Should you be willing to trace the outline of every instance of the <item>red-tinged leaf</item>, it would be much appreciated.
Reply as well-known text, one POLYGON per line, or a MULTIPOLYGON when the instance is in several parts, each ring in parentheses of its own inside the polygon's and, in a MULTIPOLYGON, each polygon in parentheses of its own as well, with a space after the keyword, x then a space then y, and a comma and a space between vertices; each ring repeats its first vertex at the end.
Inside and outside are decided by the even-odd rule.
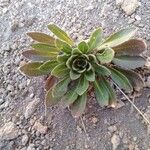
POLYGON ((49 44, 54 46, 55 44, 55 39, 51 36, 44 33, 36 32, 29 32, 26 34, 34 40, 40 42, 49 44))
POLYGON ((28 63, 20 67, 20 71, 26 75, 29 76, 40 76, 48 74, 50 72, 46 72, 39 70, 39 67, 44 63, 36 62, 31 62, 33 63, 28 63))
POLYGON ((54 76, 50 75, 47 79, 45 84, 45 88, 47 91, 53 87, 57 81, 57 78, 54 76))
POLYGON ((39 52, 35 50, 26 50, 28 51, 24 51, 22 54, 23 56, 30 60, 35 61, 46 61, 51 59, 52 58, 58 56, 56 54, 52 53, 50 53, 52 54, 48 56, 47 54, 39 52))
POLYGON ((132 39, 130 40, 125 42, 117 46, 112 48, 115 52, 116 55, 124 55, 137 56, 146 50, 147 46, 145 42, 143 40, 137 39, 132 39))
POLYGON ((78 97, 70 107, 70 108, 72 115, 76 118, 80 117, 83 113, 86 107, 87 99, 87 94, 86 91, 83 95, 79 96, 78 97))
POLYGON ((48 44, 40 43, 36 43, 38 44, 32 44, 31 47, 40 52, 44 52, 48 54, 51 53, 49 54, 53 53, 56 53, 57 55, 60 50, 56 47, 48 44))
POLYGON ((123 55, 125 56, 121 55, 123 56, 116 56, 113 60, 112 62, 116 65, 126 69, 135 69, 141 67, 143 67, 145 65, 146 61, 142 56, 129 56, 123 55))
POLYGON ((50 107, 57 104, 60 100, 61 102, 61 98, 59 97, 60 98, 56 97, 58 98, 54 97, 53 98, 52 92, 52 88, 48 90, 45 97, 45 105, 46 107, 50 107))

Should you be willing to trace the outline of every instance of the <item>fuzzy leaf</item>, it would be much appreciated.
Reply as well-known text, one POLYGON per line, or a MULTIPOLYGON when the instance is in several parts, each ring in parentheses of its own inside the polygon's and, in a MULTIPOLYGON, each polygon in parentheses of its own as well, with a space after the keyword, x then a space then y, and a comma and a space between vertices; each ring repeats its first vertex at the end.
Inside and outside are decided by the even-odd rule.
POLYGON ((49 35, 43 33, 37 32, 29 32, 26 34, 34 40, 42 43, 46 43, 54 46, 55 45, 54 41, 55 43, 55 39, 49 35))
POLYGON ((68 59, 66 63, 66 66, 71 69, 72 68, 71 64, 72 66, 72 61, 78 56, 76 55, 71 55, 68 59))
POLYGON ((82 78, 81 76, 78 82, 78 84, 76 90, 76 91, 78 95, 82 95, 88 88, 89 86, 89 82, 83 74, 82 78))
POLYGON ((128 69, 135 69, 139 67, 143 67, 145 65, 146 61, 143 57, 139 56, 117 56, 113 59, 113 63, 123 68, 128 69))
POLYGON ((97 75, 100 76, 109 76, 111 73, 109 69, 102 65, 98 64, 94 65, 95 70, 97 75))
POLYGON ((65 32, 57 26, 53 24, 49 24, 51 25, 48 25, 49 30, 52 32, 54 32, 52 33, 56 35, 56 36, 70 45, 73 45, 74 44, 72 40, 67 34, 66 32, 65 32))
POLYGON ((127 91, 132 91, 133 89, 133 88, 128 79, 126 76, 117 70, 113 68, 110 68, 111 72, 111 75, 110 75, 113 81, 121 88, 127 91))
POLYGON ((144 87, 144 83, 142 78, 141 78, 139 74, 131 70, 126 70, 116 67, 114 67, 127 77, 132 86, 133 86, 134 90, 139 91, 144 87))
POLYGON ((146 50, 147 46, 145 42, 142 40, 136 39, 132 39, 130 40, 125 42, 117 46, 112 48, 115 52, 116 55, 124 55, 137 56, 146 50))
POLYGON ((60 97, 53 97, 52 93, 52 89, 49 89, 46 94, 45 99, 45 105, 46 107, 50 107, 57 104, 61 99, 60 97))
POLYGON ((21 54, 28 59, 29 59, 33 61, 45 61, 49 60, 54 57, 56 57, 56 54, 54 54, 54 56, 52 52, 51 56, 48 56, 35 50, 29 50, 25 51, 21 54))
POLYGON ((87 43, 84 41, 83 41, 78 44, 78 48, 82 53, 86 53, 87 52, 89 48, 87 43))
POLYGON ((72 70, 70 72, 70 76, 71 80, 75 80, 79 78, 79 77, 82 75, 72 70))
POLYGON ((52 70, 51 74, 57 77, 63 78, 64 76, 68 75, 70 70, 68 69, 64 63, 58 65, 52 70))
POLYGON ((70 81, 70 78, 68 77, 66 77, 64 78, 57 83, 54 87, 52 91, 53 97, 57 97, 55 98, 60 97, 61 97, 66 93, 68 89, 68 85, 70 81))
POLYGON ((57 81, 57 78, 54 76, 50 75, 47 79, 45 84, 45 88, 47 91, 52 88, 57 81))
POLYGON ((79 55, 83 53, 78 49, 76 48, 72 50, 72 54, 75 55, 79 55))
POLYGON ((96 56, 99 61, 103 64, 105 63, 109 63, 113 60, 114 56, 114 50, 110 48, 106 48, 103 52, 104 53, 97 53, 96 56))
POLYGON ((73 49, 69 46, 71 45, 69 45, 65 42, 58 39, 56 39, 55 43, 57 48, 64 52, 65 53, 70 54, 72 50, 73 49))
POLYGON ((115 92, 113 88, 111 87, 109 82, 104 78, 103 77, 103 81, 106 87, 106 89, 109 94, 109 105, 114 105, 115 104, 117 100, 115 92))
POLYGON ((85 76, 87 80, 92 82, 95 81, 95 71, 92 69, 88 71, 85 73, 85 76))
POLYGON ((39 70, 39 67, 44 63, 36 62, 31 62, 33 63, 28 63, 20 67, 20 71, 28 76, 40 76, 48 74, 49 72, 39 70))
POLYGON ((38 43, 36 44, 32 44, 31 47, 40 52, 42 52, 42 51, 48 54, 55 53, 57 54, 59 52, 58 48, 57 48, 54 46, 53 46, 46 44, 42 43, 38 43))
POLYGON ((68 59, 70 56, 71 55, 62 54, 57 56, 57 61, 61 63, 65 63, 68 59))
POLYGON ((55 60, 50 60, 42 64, 39 68, 41 71, 51 72, 58 64, 59 63, 55 60))
POLYGON ((109 103, 109 93, 108 93, 104 82, 101 78, 101 80, 95 80, 94 83, 94 89, 96 98, 98 102, 101 106, 107 106, 109 103))
POLYGON ((74 102, 70 107, 72 115, 77 118, 81 116, 83 113, 86 107, 87 98, 87 94, 86 91, 83 95, 79 96, 78 96, 77 100, 74 101, 74 102))
POLYGON ((103 31, 102 28, 99 28, 95 30, 92 34, 88 43, 89 49, 89 51, 95 49, 96 48, 101 44, 102 40, 102 35, 103 31))
POLYGON ((62 101, 63 105, 66 107, 70 105, 77 99, 78 95, 75 91, 74 87, 73 89, 71 89, 63 96, 62 101))
POLYGON ((136 30, 135 28, 125 28, 127 29, 123 29, 115 33, 110 36, 103 42, 99 48, 99 49, 103 49, 107 47, 114 47, 127 41, 135 34, 136 30))

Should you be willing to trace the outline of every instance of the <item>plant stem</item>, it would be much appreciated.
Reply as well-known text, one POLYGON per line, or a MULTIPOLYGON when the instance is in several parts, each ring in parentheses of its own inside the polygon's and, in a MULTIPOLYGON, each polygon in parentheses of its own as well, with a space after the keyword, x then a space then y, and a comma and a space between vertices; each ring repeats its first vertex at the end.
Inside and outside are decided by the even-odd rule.
POLYGON ((124 96, 132 105, 138 112, 149 125, 150 125, 150 121, 148 119, 138 108, 132 101, 131 99, 130 101, 130 99, 120 88, 117 84, 112 81, 113 83, 124 96))

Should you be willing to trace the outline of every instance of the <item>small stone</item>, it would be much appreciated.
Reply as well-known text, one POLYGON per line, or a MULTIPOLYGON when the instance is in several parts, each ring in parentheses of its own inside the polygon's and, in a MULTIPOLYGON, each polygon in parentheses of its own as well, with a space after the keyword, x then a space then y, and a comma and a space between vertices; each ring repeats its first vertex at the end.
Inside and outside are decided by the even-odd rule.
POLYGON ((108 130, 112 133, 116 131, 117 131, 117 127, 113 125, 113 126, 108 127, 108 130))
POLYGON ((29 139, 30 138, 26 135, 24 135, 23 134, 22 138, 21 142, 22 140, 22 145, 24 145, 24 147, 27 143, 29 139))
POLYGON ((98 121, 98 119, 96 117, 92 117, 92 121, 95 125, 98 121))
POLYGON ((124 0, 121 6, 121 7, 127 15, 131 15, 133 12, 134 14, 134 12, 139 5, 138 2, 138 0, 124 0))
POLYGON ((113 135, 111 139, 111 143, 112 143, 113 150, 116 150, 120 143, 120 139, 118 135, 114 134, 113 135))
POLYGON ((35 150, 35 145, 33 144, 29 144, 28 148, 26 149, 29 150, 35 150))
POLYGON ((138 15, 136 15, 135 18, 138 22, 139 21, 141 20, 141 17, 138 15))
POLYGON ((9 140, 17 138, 19 134, 18 131, 18 130, 13 122, 9 122, 7 123, 1 128, 0 129, 0 139, 5 140, 9 140))
POLYGON ((29 103, 26 108, 24 115, 26 119, 30 118, 33 113, 34 113, 37 108, 38 104, 39 106, 40 100, 41 99, 36 99, 30 102, 29 103))
POLYGON ((33 127, 33 129, 34 129, 41 133, 42 134, 46 134, 47 132, 48 127, 43 125, 38 121, 36 121, 33 127))
POLYGON ((82 133, 82 131, 81 127, 77 125, 77 131, 80 133, 82 133))
POLYGON ((145 83, 145 87, 146 87, 150 88, 150 75, 147 79, 147 81, 145 83))

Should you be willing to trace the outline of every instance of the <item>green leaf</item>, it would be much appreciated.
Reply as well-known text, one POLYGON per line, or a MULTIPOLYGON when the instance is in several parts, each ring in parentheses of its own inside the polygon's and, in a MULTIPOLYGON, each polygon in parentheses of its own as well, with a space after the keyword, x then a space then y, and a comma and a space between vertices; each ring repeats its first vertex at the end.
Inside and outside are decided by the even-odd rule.
POLYGON ((60 97, 53 97, 52 92, 52 88, 48 90, 45 97, 45 105, 46 107, 50 107, 57 104, 61 99, 60 97))
POLYGON ((137 56, 146 50, 147 46, 145 42, 143 40, 137 39, 132 39, 130 40, 129 40, 117 46, 112 48, 115 52, 116 55, 124 55, 137 56))
POLYGON ((127 56, 123 55, 125 56, 116 56, 113 60, 112 62, 117 65, 123 68, 128 69, 135 69, 141 67, 143 67, 145 65, 146 61, 143 57, 139 56, 127 56))
POLYGON ((77 118, 82 115, 86 107, 87 98, 87 94, 86 91, 83 95, 79 96, 78 97, 76 101, 75 99, 75 101, 70 107, 71 112, 73 116, 77 118))
POLYGON ((126 76, 117 70, 113 68, 109 68, 111 71, 111 75, 110 75, 113 81, 121 88, 127 91, 132 91, 133 89, 133 88, 128 79, 126 76))
POLYGON ((22 54, 23 56, 30 60, 35 61, 46 61, 51 59, 52 58, 57 56, 55 53, 53 56, 53 54, 50 56, 48 56, 35 50, 26 50, 28 51, 24 51, 22 54))
POLYGON ((58 39, 56 39, 55 43, 57 48, 64 52, 64 53, 71 54, 72 48, 69 46, 71 45, 69 45, 65 42, 58 39))
POLYGON ((31 47, 40 52, 42 52, 42 51, 48 54, 55 53, 57 54, 59 52, 58 48, 57 48, 54 46, 53 46, 46 44, 42 43, 38 43, 36 44, 32 44, 31 47))
POLYGON ((55 98, 60 97, 61 97, 66 93, 68 89, 68 85, 70 82, 70 78, 68 77, 66 77, 64 78, 55 85, 52 91, 52 92, 53 97, 57 97, 55 98))
POLYGON ((78 98, 78 94, 76 93, 74 88, 71 89, 63 96, 62 101, 63 105, 66 107, 70 105, 78 98))
POLYGON ((51 75, 46 79, 45 88, 47 91, 53 87, 57 81, 57 78, 54 76, 51 75))
POLYGON ((42 43, 46 43, 54 46, 55 44, 55 39, 49 35, 43 33, 37 32, 29 32, 26 34, 34 40, 42 43))
POLYGON ((118 70, 127 77, 132 86, 133 86, 134 90, 139 91, 144 87, 144 83, 142 78, 141 78, 139 74, 131 70, 126 70, 116 67, 114 68, 118 70))
POLYGON ((79 78, 79 77, 82 75, 72 70, 70 72, 70 76, 71 80, 75 80, 79 78))
POLYGON ((50 60, 42 64, 39 68, 41 71, 45 71, 50 72, 58 65, 58 62, 55 60, 50 60))
POLYGON ((97 65, 94 65, 95 70, 97 75, 100 76, 110 76, 111 73, 109 69, 102 65, 99 64, 95 64, 97 65))
POLYGON ((64 63, 58 65, 52 70, 51 74, 57 77, 63 78, 64 76, 68 75, 70 70, 68 69, 64 63))
POLYGON ((103 64, 105 63, 109 63, 113 60, 114 56, 114 50, 110 48, 106 48, 103 52, 104 53, 97 53, 96 56, 99 61, 103 64))
POLYGON ((106 88, 106 86, 103 80, 102 79, 100 80, 95 80, 94 83, 94 89, 96 98, 98 102, 101 106, 107 106, 109 103, 109 94, 106 88))
POLYGON ((78 44, 78 48, 82 53, 86 53, 87 52, 89 48, 87 43, 84 41, 83 41, 78 44))
POLYGON ((109 105, 114 106, 115 105, 117 100, 115 92, 113 88, 111 87, 109 82, 104 78, 103 77, 103 81, 107 89, 106 89, 109 94, 109 105))
POLYGON ((92 69, 90 70, 86 72, 85 71, 85 76, 87 80, 92 82, 95 81, 95 71, 92 69))
POLYGON ((65 32, 57 26, 53 24, 49 24, 51 25, 48 25, 49 30, 52 32, 54 32, 52 33, 56 35, 56 36, 70 45, 73 45, 74 43, 70 37, 68 36, 66 32, 65 32))
POLYGON ((83 53, 78 49, 76 48, 72 50, 72 54, 75 55, 79 55, 83 53))
POLYGON ((61 63, 65 63, 68 59, 70 56, 71 55, 62 54, 57 56, 57 61, 61 63))
POLYGON ((95 30, 91 36, 89 42, 88 41, 89 51, 90 51, 96 48, 101 44, 102 40, 102 36, 103 32, 102 28, 99 28, 95 30))
POLYGON ((44 72, 40 70, 39 71, 39 67, 44 63, 36 62, 31 62, 33 63, 28 63, 20 67, 20 71, 28 76, 40 76, 48 74, 49 72, 44 71, 44 72))
POLYGON ((72 64, 73 60, 78 56, 76 55, 71 55, 68 59, 66 63, 66 66, 71 69, 72 68, 72 64))
POLYGON ((99 49, 103 49, 107 47, 114 47, 127 41, 135 34, 136 30, 135 28, 125 28, 127 29, 123 29, 115 33, 110 36, 103 42, 99 48, 99 49))
POLYGON ((89 82, 83 74, 82 78, 81 76, 78 82, 78 84, 76 90, 76 91, 78 95, 82 95, 85 91, 86 92, 89 86, 89 82))

